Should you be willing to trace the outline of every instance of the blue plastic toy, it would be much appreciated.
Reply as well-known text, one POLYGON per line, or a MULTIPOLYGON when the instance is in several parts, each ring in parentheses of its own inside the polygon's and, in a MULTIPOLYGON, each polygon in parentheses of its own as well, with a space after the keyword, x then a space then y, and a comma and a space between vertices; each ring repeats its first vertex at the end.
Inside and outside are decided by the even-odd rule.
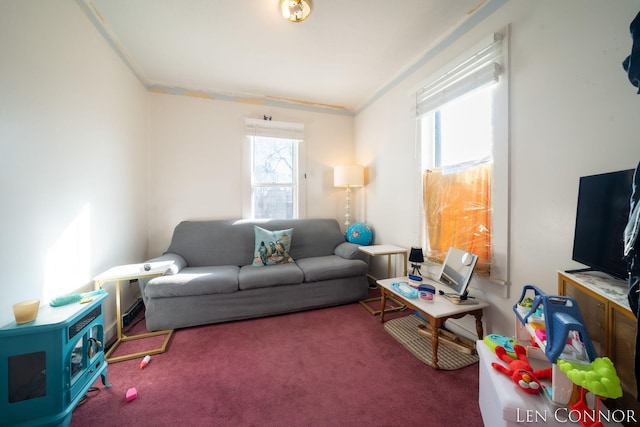
POLYGON ((544 318, 547 339, 545 349, 545 355, 551 363, 555 363, 563 352, 567 343, 571 341, 572 333, 577 333, 580 340, 580 345, 584 347, 586 359, 590 362, 597 358, 597 353, 591 341, 575 299, 570 297, 550 295, 546 294, 533 285, 525 285, 519 300, 513 308, 516 315, 522 324, 526 324, 531 316, 541 312, 539 311, 541 307, 544 318), (524 315, 521 302, 525 300, 528 291, 533 291, 534 295, 533 302, 524 315))

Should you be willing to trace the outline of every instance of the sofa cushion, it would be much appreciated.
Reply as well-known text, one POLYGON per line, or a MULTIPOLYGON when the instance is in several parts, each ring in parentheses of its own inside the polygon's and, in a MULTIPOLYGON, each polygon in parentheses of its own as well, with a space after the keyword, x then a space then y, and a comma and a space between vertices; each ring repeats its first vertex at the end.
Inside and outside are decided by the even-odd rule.
POLYGON ((283 285, 298 284, 304 282, 304 274, 295 263, 287 263, 285 264, 275 265, 268 268, 249 266, 244 266, 240 268, 239 277, 239 289, 243 290, 276 286, 283 285))
POLYGON ((238 279, 239 267, 235 266, 215 266, 213 267, 188 267, 184 268, 177 274, 157 277, 149 281, 145 288, 146 297, 155 298, 230 293, 238 290, 238 279))
POLYGON ((254 235, 253 224, 230 220, 213 220, 209 221, 182 221, 175 229, 167 253, 175 253, 181 255, 186 261, 188 266, 193 267, 222 266, 234 265, 238 266, 250 264, 252 260, 254 243, 254 235))
POLYGON ((254 225, 255 239, 255 245, 253 262, 252 266, 264 266, 289 263, 294 261, 289 255, 291 245, 291 241, 293 233, 293 229, 279 230, 275 231, 267 230, 254 225))
POLYGON ((366 274, 368 270, 368 264, 361 260, 348 260, 336 255, 307 258, 296 260, 296 264, 300 267, 304 275, 304 281, 307 282, 336 279, 347 277, 361 276, 366 274))
POLYGON ((295 235, 295 239, 293 239, 290 254, 294 260, 313 257, 331 255, 336 247, 341 243, 346 242, 344 234, 340 229, 338 222, 334 219, 301 219, 281 221, 294 229, 295 235))

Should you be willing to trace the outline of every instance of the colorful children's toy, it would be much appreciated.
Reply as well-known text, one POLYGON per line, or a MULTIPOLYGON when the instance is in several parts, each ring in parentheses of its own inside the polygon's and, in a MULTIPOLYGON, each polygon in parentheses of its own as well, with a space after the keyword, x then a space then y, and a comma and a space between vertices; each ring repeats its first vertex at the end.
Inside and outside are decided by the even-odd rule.
POLYGON ((586 364, 562 360, 558 360, 558 366, 574 384, 580 387, 580 400, 569 407, 573 410, 581 413, 580 417, 581 423, 584 427, 599 427, 603 425, 599 420, 601 397, 614 399, 622 396, 622 391, 619 378, 611 360, 606 357, 598 357, 590 364, 586 364), (596 397, 596 408, 593 410, 588 407, 585 397, 586 391, 593 393, 596 397))
MULTIPOLYGON (((533 285, 524 285, 520 301, 525 300, 527 291, 534 291, 534 298, 530 308, 516 304, 513 309, 520 322, 524 325, 530 325, 530 319, 542 315, 544 319, 545 356, 552 363, 556 363, 559 357, 564 356, 568 351, 574 359, 588 363, 596 358, 597 354, 584 325, 576 300, 572 297, 551 295, 546 294, 533 285)), ((543 330, 536 328, 531 328, 535 330, 543 330)))
POLYGON ((518 343, 514 338, 496 334, 488 334, 483 339, 484 343, 494 352, 496 347, 499 346, 504 347, 508 356, 512 359, 516 359, 517 357, 514 350, 514 345, 518 343))
POLYGON ((149 363, 151 361, 151 357, 150 355, 146 355, 143 359, 140 364, 140 369, 144 369, 149 363))
POLYGON ((608 357, 598 357, 590 364, 577 363, 572 361, 558 360, 558 366, 574 384, 582 387, 597 396, 614 399, 622 396, 622 391, 619 378, 612 362, 608 357))
POLYGON ((134 387, 127 389, 127 391, 125 397, 125 401, 128 402, 129 402, 137 398, 137 389, 134 387))
MULTIPOLYGON (((577 417, 583 427, 601 427, 602 423, 599 420, 601 397, 616 399, 623 395, 619 378, 611 360, 605 357, 599 358, 588 334, 576 300, 570 297, 549 295, 545 294, 533 285, 525 285, 520 300, 526 304, 515 304, 514 311, 518 319, 532 337, 539 343, 549 361, 558 369, 566 374, 565 380, 575 391, 577 386, 580 390, 580 400, 568 406, 572 410, 580 413, 577 417), (596 409, 590 409, 585 399, 587 390, 596 396, 596 409), (541 317, 544 322, 544 327, 534 327, 531 320, 535 317, 541 317), (534 291, 533 303, 525 294, 529 291, 534 291)), ((555 391, 557 378, 554 374, 554 389, 551 399, 555 401, 555 391)))
POLYGON ((534 371, 528 361, 526 354, 526 349, 520 345, 514 345, 514 351, 517 358, 514 360, 509 357, 504 347, 498 346, 495 348, 495 352, 499 359, 510 365, 508 369, 498 363, 494 362, 491 364, 493 368, 504 374, 512 377, 513 381, 517 384, 520 389, 527 393, 534 394, 540 392, 542 389, 539 379, 549 379, 552 375, 552 369, 550 368, 534 371))

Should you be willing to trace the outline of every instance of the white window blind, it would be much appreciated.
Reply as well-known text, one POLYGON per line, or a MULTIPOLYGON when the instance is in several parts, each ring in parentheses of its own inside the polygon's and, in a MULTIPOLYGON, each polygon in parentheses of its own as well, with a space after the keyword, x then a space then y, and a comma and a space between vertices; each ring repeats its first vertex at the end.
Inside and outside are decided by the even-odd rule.
POLYGON ((281 138, 287 139, 302 140, 304 139, 304 124, 300 123, 295 123, 276 121, 272 121, 259 119, 245 118, 245 131, 247 136, 255 136, 281 138))
POLYGON ((416 113, 418 117, 430 112, 465 94, 493 83, 498 82, 502 71, 502 36, 496 33, 491 36, 478 45, 471 54, 465 56, 432 79, 416 92, 416 113))

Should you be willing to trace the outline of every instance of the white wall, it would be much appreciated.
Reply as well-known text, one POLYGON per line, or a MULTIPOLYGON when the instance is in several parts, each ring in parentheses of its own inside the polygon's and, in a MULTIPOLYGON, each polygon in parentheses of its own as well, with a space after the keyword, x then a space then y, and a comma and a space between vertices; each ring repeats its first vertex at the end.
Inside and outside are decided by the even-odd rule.
MULTIPOLYGON (((150 142, 149 255, 157 257, 168 248, 173 230, 180 221, 199 219, 233 219, 242 217, 242 146, 244 142, 244 117, 261 118, 266 115, 277 121, 304 123, 305 127, 305 144, 306 159, 300 159, 308 178, 301 185, 306 186, 307 199, 306 204, 307 217, 344 218, 344 191, 333 187, 333 166, 353 162, 353 116, 313 112, 177 95, 151 93, 149 97, 150 142)), ((354 215, 358 219, 358 206, 355 202, 354 215)))
POLYGON ((640 9, 640 1, 609 2, 576 0, 556 1, 515 1, 511 0, 356 116, 356 159, 369 167, 372 178, 367 190, 366 217, 375 227, 382 242, 409 246, 416 243, 416 234, 419 230, 420 177, 414 151, 414 121, 409 113, 415 101, 409 94, 410 89, 492 32, 511 24, 510 54, 511 62, 510 127, 510 282, 508 299, 499 296, 499 289, 481 286, 492 305, 485 317, 485 332, 513 334, 512 308, 525 284, 534 284, 549 293, 557 293, 557 271, 582 267, 571 259, 578 180, 580 176, 635 167, 640 158, 640 98, 628 81, 620 64, 632 48, 628 27, 640 9))
POLYGON ((305 123, 307 150, 307 216, 344 218, 344 192, 332 187, 333 166, 356 161, 368 167, 367 187, 354 191, 354 220, 365 220, 376 228, 376 242, 410 246, 419 242, 420 178, 417 166, 410 89, 490 33, 511 23, 511 62, 510 295, 506 300, 491 291, 486 296, 493 305, 486 317, 487 332, 512 333, 513 318, 510 310, 523 284, 532 283, 551 293, 556 291, 556 270, 579 267, 570 260, 578 179, 582 175, 634 167, 640 157, 640 100, 619 66, 631 47, 628 25, 640 8, 640 1, 603 2, 594 0, 536 1, 510 1, 362 111, 355 118, 331 114, 163 94, 148 94, 74 2, 62 0, 5 0, 0 5, 0 143, 2 149, 0 231, 0 256, 3 278, 0 287, 0 326, 12 320, 11 304, 24 299, 48 297, 89 285, 93 276, 114 265, 137 262, 164 252, 176 223, 188 219, 240 217, 241 211, 242 118, 269 115, 275 120, 305 123))
MULTIPOLYGON (((91 278, 114 265, 143 261, 146 256, 147 170, 147 92, 94 27, 75 2, 67 0, 3 0, 0 4, 0 144, 2 155, 0 171, 0 271, 0 326, 13 321, 12 304, 25 299, 38 298, 45 304, 53 297, 92 284, 91 278)), ((114 301, 112 296, 108 301, 106 323, 111 326, 115 318, 114 301)))

